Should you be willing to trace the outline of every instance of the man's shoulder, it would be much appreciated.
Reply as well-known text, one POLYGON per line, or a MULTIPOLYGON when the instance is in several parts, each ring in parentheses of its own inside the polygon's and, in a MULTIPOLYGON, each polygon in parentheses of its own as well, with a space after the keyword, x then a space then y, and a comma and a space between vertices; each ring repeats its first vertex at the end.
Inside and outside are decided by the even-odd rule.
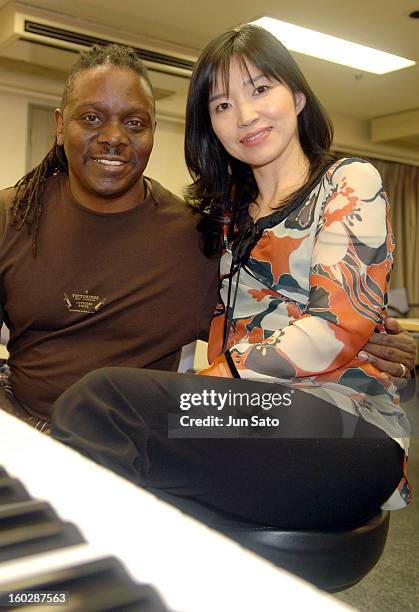
POLYGON ((16 188, 14 187, 10 187, 2 190, 0 190, 0 209, 3 213, 3 211, 7 211, 11 207, 14 197, 16 193, 16 188))
MULTIPOLYGON (((11 218, 11 208, 14 202, 17 190, 16 186, 0 190, 0 237, 4 235, 5 229, 11 218)), ((58 188, 64 178, 58 175, 54 175, 47 178, 45 181, 42 198, 44 200, 48 200, 50 196, 54 196, 58 193, 58 188)))
POLYGON ((151 190, 153 198, 157 204, 162 204, 165 212, 170 216, 176 215, 176 217, 179 221, 183 220, 186 225, 193 225, 195 228, 198 221, 198 211, 186 202, 179 196, 170 191, 154 179, 148 179, 151 184, 151 190))
MULTIPOLYGON (((2 210, 10 209, 14 198, 16 194, 17 188, 14 186, 0 190, 0 206, 2 210)), ((45 185, 44 192, 56 189, 61 184, 64 179, 65 178, 57 173, 45 179, 45 185)))
POLYGON ((158 202, 160 201, 165 202, 181 207, 185 208, 185 201, 179 196, 175 194, 161 184, 157 180, 147 177, 147 180, 151 186, 151 192, 154 199, 158 202))
POLYGON ((5 229, 8 222, 9 214, 13 201, 16 191, 16 187, 10 187, 0 191, 0 238, 4 236, 5 229))

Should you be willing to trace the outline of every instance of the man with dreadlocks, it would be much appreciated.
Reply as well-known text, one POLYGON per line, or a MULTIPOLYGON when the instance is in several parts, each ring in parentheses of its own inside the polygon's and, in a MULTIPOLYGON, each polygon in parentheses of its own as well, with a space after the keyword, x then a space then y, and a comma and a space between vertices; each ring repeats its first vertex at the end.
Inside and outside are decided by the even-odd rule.
POLYGON ((182 346, 206 334, 216 300, 218 262, 201 254, 195 216, 185 204, 155 181, 143 176, 152 149, 155 126, 154 98, 149 76, 134 51, 125 47, 114 45, 104 48, 96 47, 81 56, 70 73, 56 117, 57 135, 55 144, 40 164, 20 180, 14 188, 0 194, 0 266, 3 318, 10 331, 7 394, 2 407, 44 430, 48 428, 51 404, 64 390, 88 371, 108 364, 176 371, 182 346))
MULTIPOLYGON (((0 270, 3 319, 10 330, 8 374, 5 378, 0 406, 44 431, 49 431, 50 407, 64 390, 91 370, 112 365, 141 368, 177 370, 181 347, 199 337, 205 337, 216 300, 218 262, 201 254, 196 226, 197 219, 181 200, 143 174, 153 146, 155 115, 152 87, 145 69, 132 49, 112 45, 104 48, 95 47, 80 57, 72 69, 65 86, 60 109, 56 111, 57 140, 42 162, 19 181, 15 187, 0 193, 0 270)), ((410 338, 398 333, 388 356, 394 363, 380 360, 382 347, 376 343, 365 346, 378 357, 377 365, 392 375, 411 349, 410 338)), ((392 335, 385 339, 392 344, 392 335)))

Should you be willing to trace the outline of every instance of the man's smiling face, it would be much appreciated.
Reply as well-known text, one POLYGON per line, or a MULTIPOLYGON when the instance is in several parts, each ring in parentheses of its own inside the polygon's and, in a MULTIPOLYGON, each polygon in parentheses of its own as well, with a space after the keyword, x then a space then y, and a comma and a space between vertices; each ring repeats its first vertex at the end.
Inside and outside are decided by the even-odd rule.
POLYGON ((153 99, 149 87, 141 76, 129 68, 106 64, 80 72, 75 78, 63 111, 56 110, 57 144, 63 144, 68 162, 70 189, 78 201, 88 207, 105 211, 125 210, 138 204, 143 196, 143 185, 141 179, 152 150, 155 126, 153 99))

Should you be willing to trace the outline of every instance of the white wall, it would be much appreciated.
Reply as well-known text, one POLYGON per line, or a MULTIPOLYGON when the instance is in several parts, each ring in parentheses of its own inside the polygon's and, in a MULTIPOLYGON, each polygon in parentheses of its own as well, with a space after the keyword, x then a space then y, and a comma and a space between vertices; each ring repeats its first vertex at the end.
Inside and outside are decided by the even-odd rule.
POLYGON ((371 132, 369 120, 362 120, 334 113, 329 113, 334 126, 334 147, 338 150, 357 153, 360 156, 374 157, 380 159, 385 159, 408 164, 419 165, 419 151, 417 147, 407 145, 403 148, 390 143, 373 143, 370 138, 371 132))
POLYGON ((147 175, 157 180, 170 190, 180 196, 182 195, 184 187, 190 182, 190 177, 185 164, 183 152, 184 142, 184 124, 180 122, 171 120, 157 116, 157 126, 155 136, 155 144, 146 171, 147 175))
POLYGON ((0 188, 4 188, 14 184, 26 171, 27 140, 28 128, 28 107, 30 103, 49 106, 58 106, 63 85, 61 81, 43 78, 35 74, 22 74, 15 70, 0 67, 0 137, 1 153, 0 176, 0 188))
POLYGON ((0 92, 0 147, 1 153, 0 176, 0 188, 4 188, 12 185, 25 173, 26 157, 27 125, 27 99, 19 95, 4 93, 0 92))

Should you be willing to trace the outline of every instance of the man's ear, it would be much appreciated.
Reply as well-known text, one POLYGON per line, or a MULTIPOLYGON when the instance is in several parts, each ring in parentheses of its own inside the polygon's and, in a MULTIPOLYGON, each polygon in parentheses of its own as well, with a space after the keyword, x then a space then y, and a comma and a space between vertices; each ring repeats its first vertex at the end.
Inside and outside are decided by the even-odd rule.
POLYGON ((63 145, 64 141, 63 132, 63 114, 61 110, 62 109, 55 109, 54 114, 56 129, 56 140, 58 145, 63 145))
POLYGON ((306 102, 306 97, 304 93, 302 92, 296 92, 294 95, 296 111, 297 111, 297 115, 302 111, 305 106, 306 102))

